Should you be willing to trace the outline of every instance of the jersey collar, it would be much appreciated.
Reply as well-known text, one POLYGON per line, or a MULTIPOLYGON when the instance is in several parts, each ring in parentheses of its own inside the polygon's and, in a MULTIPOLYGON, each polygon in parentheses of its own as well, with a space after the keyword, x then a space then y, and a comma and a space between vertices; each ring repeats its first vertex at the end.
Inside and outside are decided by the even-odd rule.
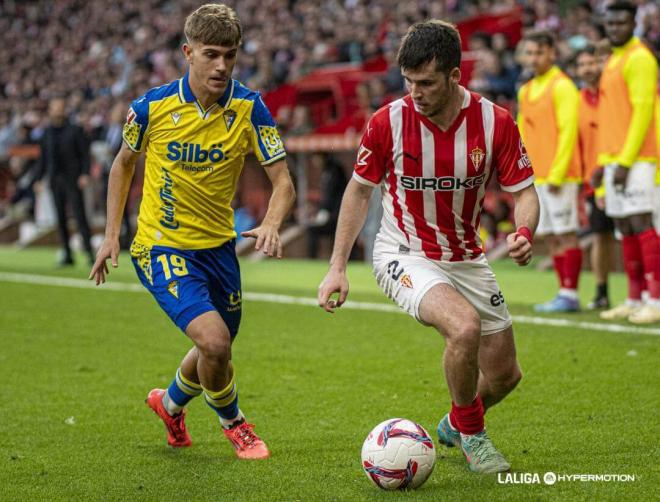
MULTIPOLYGON (((190 87, 189 80, 189 73, 186 73, 183 78, 179 79, 179 98, 182 103, 195 103, 197 100, 190 87)), ((223 108, 227 108, 233 96, 234 88, 234 79, 230 79, 223 95, 218 99, 217 104, 223 108)))
POLYGON ((641 43, 640 39, 636 36, 632 36, 630 40, 623 45, 618 47, 612 47, 612 50, 613 54, 617 55, 621 54, 625 52, 634 46, 635 46, 641 43))

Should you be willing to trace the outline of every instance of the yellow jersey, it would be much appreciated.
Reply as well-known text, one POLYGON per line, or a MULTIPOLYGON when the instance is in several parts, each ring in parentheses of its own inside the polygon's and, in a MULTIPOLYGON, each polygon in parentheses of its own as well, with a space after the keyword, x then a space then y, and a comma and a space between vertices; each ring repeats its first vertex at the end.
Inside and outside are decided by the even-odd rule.
POLYGON ((258 93, 247 88, 235 80, 230 80, 222 97, 205 111, 193 95, 187 74, 182 78, 149 91, 131 104, 123 130, 123 139, 133 151, 146 153, 145 176, 134 248, 161 246, 190 250, 218 247, 235 237, 233 213, 231 204, 246 155, 252 151, 263 166, 267 166, 285 157, 285 150, 272 116, 258 93))

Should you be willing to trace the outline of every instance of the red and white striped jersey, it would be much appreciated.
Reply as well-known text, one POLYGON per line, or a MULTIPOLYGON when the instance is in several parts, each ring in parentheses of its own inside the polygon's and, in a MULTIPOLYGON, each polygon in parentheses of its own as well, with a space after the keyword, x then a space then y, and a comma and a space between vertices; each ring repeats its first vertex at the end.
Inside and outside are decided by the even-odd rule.
POLYGON ((532 184, 534 180, 533 170, 515 123, 507 111, 479 95, 465 90, 461 112, 446 132, 417 112, 409 95, 379 109, 371 118, 362 139, 352 177, 360 183, 372 186, 381 185, 383 213, 378 241, 408 254, 426 256, 433 260, 456 261, 472 260, 483 252, 478 232, 480 214, 488 182, 495 173, 502 190, 516 192, 532 184))

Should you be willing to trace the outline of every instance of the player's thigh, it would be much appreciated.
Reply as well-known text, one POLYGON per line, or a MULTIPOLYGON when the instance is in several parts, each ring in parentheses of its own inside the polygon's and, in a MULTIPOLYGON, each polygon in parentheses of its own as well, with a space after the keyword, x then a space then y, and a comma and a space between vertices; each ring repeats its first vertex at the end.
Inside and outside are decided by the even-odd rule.
POLYGON ((242 295, 240 269, 235 250, 235 241, 231 240, 220 247, 206 251, 204 265, 208 271, 211 301, 220 316, 228 328, 232 339, 237 336, 242 316, 242 295))
POLYGON ((379 286, 386 296, 392 300, 401 308, 420 322, 419 309, 423 297, 431 288, 438 284, 451 284, 451 280, 446 275, 434 262, 423 257, 405 255, 388 252, 381 252, 374 250, 373 272, 379 286))
POLYGON ((455 289, 453 285, 443 283, 439 283, 430 288, 422 297, 419 308, 419 318, 422 323, 433 326, 449 339, 462 340, 467 342, 471 341, 478 345, 481 328, 479 315, 473 305, 455 289))
POLYGON ((539 222, 536 231, 536 235, 541 236, 552 234, 553 232, 550 215, 550 209, 549 202, 547 198, 548 191, 547 189, 547 185, 538 185, 536 188, 539 200, 539 222))
POLYGON ((479 349, 479 367, 481 371, 487 379, 503 380, 515 377, 520 374, 516 356, 516 351, 512 326, 490 335, 482 337, 479 349))
POLYGON ((512 322, 503 294, 497 282, 495 275, 483 254, 473 260, 464 262, 456 262, 444 263, 443 266, 451 270, 452 281, 457 290, 476 310, 481 320, 481 335, 487 336, 497 333, 506 329, 511 326, 512 322))
POLYGON ((132 260, 139 278, 144 286, 148 289, 159 305, 176 325, 185 333, 189 323, 198 316, 216 309, 212 303, 208 287, 208 277, 206 271, 198 263, 195 256, 196 251, 187 251, 157 246, 150 248, 134 244, 131 249, 132 260))

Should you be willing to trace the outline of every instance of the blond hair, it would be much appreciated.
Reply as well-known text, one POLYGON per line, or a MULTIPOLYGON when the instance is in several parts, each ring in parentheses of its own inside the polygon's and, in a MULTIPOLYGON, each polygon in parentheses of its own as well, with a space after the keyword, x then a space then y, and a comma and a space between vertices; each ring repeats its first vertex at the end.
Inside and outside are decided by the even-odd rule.
POLYGON ((184 34, 189 44, 195 42, 201 43, 207 45, 213 45, 229 47, 240 45, 242 36, 242 28, 235 11, 231 8, 223 4, 205 4, 200 7, 189 15, 186 20, 184 27, 184 34))

